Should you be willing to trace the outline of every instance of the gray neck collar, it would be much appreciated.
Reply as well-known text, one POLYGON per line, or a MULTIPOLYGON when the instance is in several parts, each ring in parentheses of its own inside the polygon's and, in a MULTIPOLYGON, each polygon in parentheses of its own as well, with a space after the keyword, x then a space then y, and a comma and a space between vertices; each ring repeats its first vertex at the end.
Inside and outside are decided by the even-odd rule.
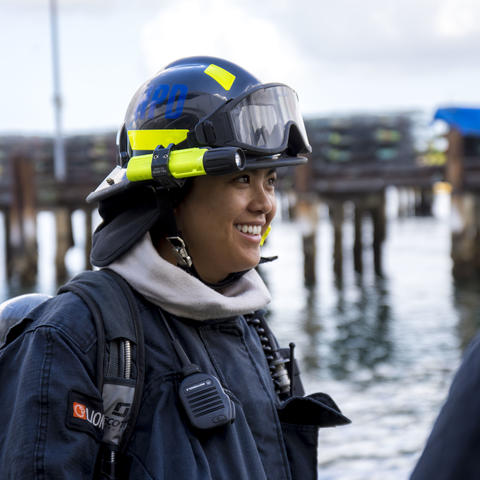
POLYGON ((150 234, 148 233, 135 246, 124 255, 112 263, 108 267, 119 274, 136 290, 152 303, 177 316, 198 320, 216 319, 242 315, 263 308, 270 302, 271 298, 267 288, 257 272, 253 269, 243 275, 235 282, 221 289, 213 289, 180 268, 171 264, 158 255, 151 241, 150 234))

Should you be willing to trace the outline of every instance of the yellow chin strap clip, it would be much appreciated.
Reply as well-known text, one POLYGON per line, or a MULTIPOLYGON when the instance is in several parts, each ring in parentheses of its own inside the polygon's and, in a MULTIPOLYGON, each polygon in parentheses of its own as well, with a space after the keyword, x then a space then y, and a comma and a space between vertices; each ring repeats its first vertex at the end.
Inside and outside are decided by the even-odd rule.
POLYGON ((260 246, 263 246, 264 243, 271 230, 271 225, 269 225, 267 229, 262 236, 260 244, 260 246))

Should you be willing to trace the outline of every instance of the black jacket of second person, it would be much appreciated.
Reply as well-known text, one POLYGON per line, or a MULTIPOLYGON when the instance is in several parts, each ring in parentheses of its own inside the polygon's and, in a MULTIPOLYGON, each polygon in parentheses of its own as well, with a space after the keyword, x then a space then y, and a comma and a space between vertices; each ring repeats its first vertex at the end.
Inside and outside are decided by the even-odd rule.
POLYGON ((440 412, 421 456, 411 476, 411 480, 478 480, 480 476, 480 336, 477 336, 466 350, 463 361, 454 378, 447 399, 440 412))

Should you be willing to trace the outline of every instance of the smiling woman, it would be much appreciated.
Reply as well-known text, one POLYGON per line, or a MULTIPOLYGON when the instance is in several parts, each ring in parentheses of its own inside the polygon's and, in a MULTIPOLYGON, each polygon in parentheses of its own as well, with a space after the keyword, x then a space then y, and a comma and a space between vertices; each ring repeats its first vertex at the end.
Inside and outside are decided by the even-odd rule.
MULTIPOLYGON (((276 173, 272 170, 260 169, 219 177, 200 177, 194 181, 192 190, 176 210, 177 223, 182 233, 199 276, 210 283, 219 282, 233 272, 241 272, 255 267, 260 261, 260 244, 263 235, 267 230, 276 212, 275 187, 276 173)), ((160 254, 168 259, 169 247, 164 242, 160 254)))
POLYGON ((260 250, 276 211, 276 169, 306 162, 302 154, 310 151, 296 93, 284 84, 263 84, 239 66, 215 57, 191 57, 174 62, 143 84, 132 99, 118 137, 119 164, 86 200, 97 201, 103 221, 94 234, 91 261, 99 270, 81 276, 100 310, 110 318, 115 310, 113 328, 105 331, 105 358, 95 355, 103 352, 95 308, 79 293, 74 280, 66 293, 45 302, 7 336, 6 346, 0 349, 0 424, 0 469, 7 478, 108 478, 200 480, 227 478, 238 480, 292 479, 305 480, 317 478, 317 429, 350 423, 327 394, 319 393, 305 397, 292 349, 280 349, 264 317, 271 296, 255 268, 262 260, 260 250), (128 328, 135 319, 135 336, 128 328))

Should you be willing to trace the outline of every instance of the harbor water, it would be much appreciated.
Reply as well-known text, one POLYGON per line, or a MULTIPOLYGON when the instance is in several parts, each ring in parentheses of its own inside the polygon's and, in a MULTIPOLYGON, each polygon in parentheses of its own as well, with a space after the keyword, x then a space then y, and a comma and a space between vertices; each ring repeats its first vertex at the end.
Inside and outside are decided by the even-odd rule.
MULTIPOLYGON (((364 271, 362 276, 355 275, 353 267, 353 224, 347 221, 344 229, 344 263, 342 280, 336 279, 332 268, 333 232, 324 210, 317 232, 317 285, 311 289, 303 287, 301 238, 296 223, 282 223, 275 225, 275 232, 268 246, 268 253, 279 253, 280 257, 276 264, 264 269, 274 299, 272 306, 272 325, 283 343, 294 341, 297 345, 297 356, 301 362, 307 392, 322 391, 330 394, 346 416, 352 420, 352 425, 321 430, 319 440, 319 480, 390 480, 407 479, 420 453, 461 358, 462 350, 477 328, 474 322, 478 301, 470 292, 474 286, 456 287, 451 275, 449 210, 449 195, 436 195, 433 217, 396 218, 396 192, 387 194, 388 226, 383 258, 384 278, 375 277, 369 239, 365 238, 364 271)), ((365 229, 371 227, 366 220, 365 229)))
MULTIPOLYGON (((389 191, 387 197, 388 223, 383 255, 384 277, 374 275, 371 249, 371 225, 366 218, 364 227, 365 243, 363 275, 355 274, 353 267, 353 226, 347 215, 344 231, 344 258, 343 279, 335 278, 332 267, 333 233, 325 208, 321 206, 317 237, 317 285, 311 289, 304 286, 301 226, 297 222, 277 219, 264 251, 264 255, 279 255, 279 260, 262 266, 261 272, 273 295, 269 320, 283 347, 295 341, 307 393, 322 391, 331 395, 353 424, 344 427, 321 429, 319 439, 319 480, 388 480, 407 479, 419 455, 460 361, 463 350, 477 329, 479 305, 475 284, 455 285, 451 275, 449 209, 448 194, 435 195, 434 216, 398 218, 396 214, 397 192, 389 191)), ((38 237, 40 253, 38 284, 34 290, 54 294, 54 220, 51 214, 44 212, 38 215, 38 237)), ((77 246, 67 254, 68 269, 72 275, 84 267, 81 247, 85 240, 81 211, 74 214, 74 233, 77 246)), ((22 292, 7 286, 4 263, 4 232, 0 231, 0 300, 22 292)))

